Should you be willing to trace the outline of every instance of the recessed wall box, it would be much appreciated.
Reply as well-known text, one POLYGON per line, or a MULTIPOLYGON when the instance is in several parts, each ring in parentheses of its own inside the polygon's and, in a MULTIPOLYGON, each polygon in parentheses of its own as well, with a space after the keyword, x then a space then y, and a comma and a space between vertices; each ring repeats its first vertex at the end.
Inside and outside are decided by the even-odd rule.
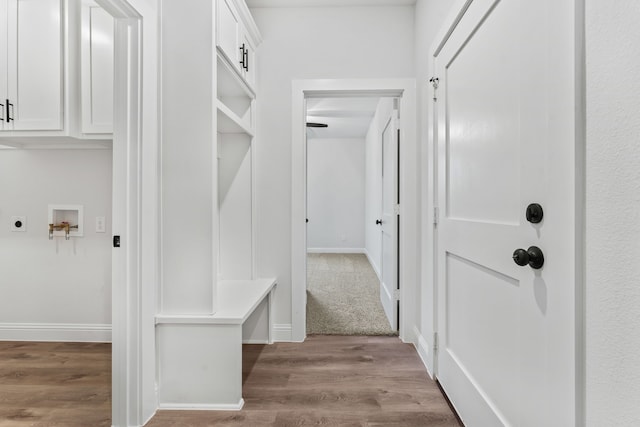
POLYGON ((48 221, 49 239, 53 239, 55 237, 62 237, 68 240, 71 237, 83 237, 83 205, 48 205, 48 221))

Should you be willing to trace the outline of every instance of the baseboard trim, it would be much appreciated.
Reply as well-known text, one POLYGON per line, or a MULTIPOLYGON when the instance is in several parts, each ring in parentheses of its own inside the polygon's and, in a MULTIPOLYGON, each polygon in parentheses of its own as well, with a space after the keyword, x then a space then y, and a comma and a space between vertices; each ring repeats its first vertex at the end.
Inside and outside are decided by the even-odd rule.
POLYGON ((428 343, 424 338, 416 326, 413 327, 413 332, 415 339, 413 343, 419 356, 429 375, 433 380, 433 374, 429 366, 428 362, 431 348, 428 343))
POLYGON ((308 248, 306 253, 333 253, 354 254, 365 254, 365 248, 308 248))
POLYGON ((38 323, 0 323, 0 341, 34 341, 57 342, 101 342, 110 343, 112 340, 112 329, 111 325, 105 324, 70 324, 38 323))
POLYGON ((381 280, 379 285, 380 291, 380 298, 384 313, 388 320, 390 324, 394 324, 391 320, 393 315, 393 305, 395 302, 392 295, 388 291, 381 280))
POLYGON ((251 345, 257 344, 255 345, 269 344, 269 341, 267 340, 253 339, 242 340, 242 344, 253 344, 251 345))
POLYGON ((240 399, 239 403, 233 404, 195 404, 173 403, 159 403, 159 409, 164 410, 183 410, 206 411, 224 411, 226 410, 237 411, 241 410, 244 405, 244 400, 240 399))
POLYGON ((377 276, 380 281, 382 280, 381 277, 381 275, 378 266, 373 260, 370 254, 366 248, 364 250, 364 254, 365 254, 369 262, 377 276))
POLYGON ((273 328, 273 342, 292 342, 292 324, 275 324, 273 328))

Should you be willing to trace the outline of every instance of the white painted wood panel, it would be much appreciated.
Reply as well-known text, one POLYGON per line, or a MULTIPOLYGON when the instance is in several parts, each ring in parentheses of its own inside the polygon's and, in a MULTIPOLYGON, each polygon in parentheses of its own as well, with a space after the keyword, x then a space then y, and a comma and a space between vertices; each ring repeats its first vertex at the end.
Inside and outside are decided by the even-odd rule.
POLYGON ((8 52, 8 0, 0 0, 0 105, 0 130, 5 129, 5 117, 6 100, 8 97, 8 64, 7 60, 8 52))
POLYGON ((437 99, 438 202, 443 216, 438 226, 438 317, 439 339, 437 377, 467 426, 576 426, 576 345, 575 176, 574 33, 570 30, 575 17, 572 5, 553 2, 474 0, 436 55, 437 99), (545 254, 545 266, 539 270, 516 265, 511 257, 515 249, 538 245, 545 254), (540 203, 545 211, 543 223, 531 224, 524 217, 528 204, 540 203))
POLYGON ((252 223, 252 180, 251 139, 248 135, 238 134, 222 134, 218 133, 218 154, 219 158, 218 173, 218 183, 220 239, 219 257, 220 261, 219 274, 221 279, 251 279, 253 272, 252 247, 253 230, 252 223))
POLYGON ((222 50, 229 60, 232 65, 239 71, 241 67, 239 63, 240 57, 240 27, 241 29, 240 19, 232 0, 217 0, 217 15, 216 38, 216 45, 222 50))
POLYGON ((159 409, 239 409, 243 406, 242 395, 242 329, 240 325, 172 324, 162 324, 157 326, 158 353, 159 409))
POLYGON ((270 320, 270 299, 264 299, 243 324, 242 333, 242 342, 248 344, 269 344, 271 339, 270 331, 271 327, 270 320))
POLYGON ((104 9, 96 5, 84 4, 82 10, 81 67, 82 97, 82 132, 87 134, 96 133, 112 133, 113 113, 114 31, 114 20, 104 9))
POLYGON ((163 2, 162 13, 165 18, 162 23, 162 140, 162 255, 163 283, 161 291, 161 311, 165 313, 211 314, 216 311, 216 300, 215 284, 217 276, 217 199, 216 170, 215 117, 214 80, 215 52, 213 48, 213 4, 206 0, 197 0, 186 7, 178 2, 163 2))
POLYGON ((63 8, 61 0, 8 0, 8 6, 8 93, 8 97, 13 106, 11 111, 15 121, 5 127, 14 130, 61 130, 63 126, 63 49, 62 16, 63 8))

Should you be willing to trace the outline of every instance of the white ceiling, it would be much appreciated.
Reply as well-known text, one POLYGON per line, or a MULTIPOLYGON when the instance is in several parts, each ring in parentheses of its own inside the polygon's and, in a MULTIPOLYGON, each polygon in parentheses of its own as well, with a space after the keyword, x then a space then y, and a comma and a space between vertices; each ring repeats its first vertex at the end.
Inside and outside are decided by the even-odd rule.
POLYGON ((399 6, 414 5, 417 0, 246 0, 248 7, 252 8, 275 7, 341 7, 364 6, 399 6))
POLYGON ((377 106, 379 102, 379 98, 373 97, 367 97, 363 98, 311 98, 307 99, 307 122, 323 123, 328 124, 328 128, 307 128, 307 135, 309 139, 332 138, 365 138, 377 106))

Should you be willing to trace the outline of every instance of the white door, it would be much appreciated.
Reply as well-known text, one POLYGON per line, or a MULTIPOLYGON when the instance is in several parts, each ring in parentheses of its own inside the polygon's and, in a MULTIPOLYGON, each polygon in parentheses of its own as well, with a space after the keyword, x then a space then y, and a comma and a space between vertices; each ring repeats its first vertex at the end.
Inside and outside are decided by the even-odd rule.
POLYGON ((398 166, 399 150, 397 116, 394 110, 388 121, 382 134, 382 217, 381 221, 382 249, 381 275, 382 279, 380 293, 381 302, 392 329, 398 330, 398 317, 399 301, 397 264, 398 256, 398 219, 397 207, 399 202, 398 197, 398 178, 399 170, 398 166))
POLYGON ((576 426, 576 417, 576 326, 576 135, 575 6, 574 1, 536 0, 473 0, 435 58, 435 71, 440 84, 436 94, 439 208, 442 216, 439 226, 438 263, 438 378, 467 427, 526 426, 576 426), (518 266, 512 257, 516 248, 540 247, 544 255, 544 267, 518 266), (524 215, 530 203, 539 203, 545 212, 541 223, 530 223, 524 215))

